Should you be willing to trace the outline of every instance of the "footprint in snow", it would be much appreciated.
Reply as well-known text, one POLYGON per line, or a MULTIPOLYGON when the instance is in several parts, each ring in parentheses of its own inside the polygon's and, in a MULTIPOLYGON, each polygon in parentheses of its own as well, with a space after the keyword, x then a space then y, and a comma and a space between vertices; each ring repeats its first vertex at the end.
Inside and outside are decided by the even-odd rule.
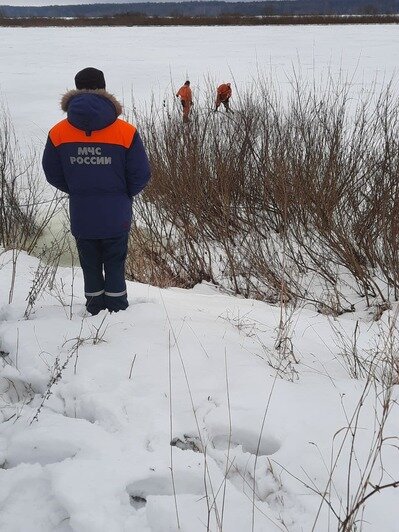
POLYGON ((178 470, 174 472, 175 486, 173 487, 170 472, 165 472, 165 474, 157 473, 130 483, 126 488, 131 506, 137 510, 141 509, 145 506, 149 497, 158 496, 174 496, 174 492, 177 494, 183 494, 202 495, 203 491, 203 478, 199 475, 194 475, 189 471, 180 471, 178 470))
MULTIPOLYGON (((259 437, 250 431, 243 429, 235 429, 230 436, 229 434, 222 434, 214 435, 209 441, 207 445, 214 449, 223 451, 241 446, 244 453, 248 453, 260 456, 269 456, 274 454, 280 449, 281 445, 280 441, 271 435, 263 436, 259 443, 259 437)), ((170 445, 185 450, 190 450, 196 452, 204 452, 203 445, 198 437, 185 434, 182 438, 176 437, 170 442, 170 445)))
POLYGON ((244 429, 235 429, 230 436, 229 434, 221 434, 213 436, 212 441, 214 449, 223 450, 230 448, 241 446, 244 453, 248 453, 260 456, 269 456, 275 454, 280 449, 281 445, 280 441, 272 435, 263 435, 259 443, 259 436, 252 432, 244 429))
MULTIPOLYGON (((226 459, 230 451, 228 480, 232 482, 238 490, 250 493, 253 488, 254 476, 254 469, 256 462, 256 456, 266 458, 277 452, 281 446, 280 440, 270 435, 264 435, 259 444, 259 436, 253 432, 243 429, 234 429, 231 435, 222 433, 213 435, 204 445, 198 437, 187 435, 174 438, 170 444, 184 451, 190 451, 204 453, 206 444, 206 453, 209 458, 213 459, 224 475, 226 470, 226 459)), ((274 506, 278 506, 275 500, 282 488, 269 463, 259 459, 256 476, 256 500, 266 501, 274 506)))

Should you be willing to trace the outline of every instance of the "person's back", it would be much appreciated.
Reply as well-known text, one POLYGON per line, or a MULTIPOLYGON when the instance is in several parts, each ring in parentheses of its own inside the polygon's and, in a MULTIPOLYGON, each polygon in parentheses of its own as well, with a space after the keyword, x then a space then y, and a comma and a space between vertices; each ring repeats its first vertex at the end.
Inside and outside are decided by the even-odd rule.
MULTIPOLYGON (((137 133, 135 127, 117 118, 121 111, 120 104, 109 97, 105 91, 100 91, 96 94, 77 90, 66 94, 62 101, 62 109, 68 113, 68 118, 60 122, 50 130, 49 137, 51 144, 46 147, 44 162, 52 183, 55 177, 49 157, 55 148, 60 164, 70 198, 71 229, 74 237, 94 239, 115 237, 129 229, 131 218, 131 198, 145 186, 146 164, 145 158, 141 157, 142 172, 130 181, 125 178, 126 156, 134 156, 132 143, 137 133)), ((137 153, 142 150, 141 142, 136 136, 134 151, 137 153)))
POLYGON ((62 99, 62 108, 67 114, 67 118, 55 125, 50 131, 43 157, 43 166, 47 180, 55 187, 69 194, 71 230, 76 240, 85 279, 85 290, 88 310, 94 314, 103 308, 118 310, 128 307, 124 277, 124 263, 127 251, 127 243, 132 217, 132 198, 146 186, 150 176, 149 163, 140 137, 134 126, 118 118, 122 111, 121 105, 105 89, 105 81, 101 71, 89 68, 78 73, 75 79, 77 90, 69 91, 62 99), (102 274, 105 269, 105 280, 102 274))
POLYGON ((180 98, 182 104, 183 110, 183 121, 188 123, 188 118, 192 104, 193 104, 192 99, 192 92, 190 86, 190 81, 187 80, 184 84, 178 91, 176 94, 176 97, 180 98))
POLYGON ((179 90, 177 94, 179 97, 180 95, 181 100, 191 102, 192 98, 192 91, 189 85, 183 85, 179 90))
POLYGON ((220 97, 221 101, 223 101, 228 98, 231 97, 232 92, 231 89, 231 85, 228 83, 223 83, 225 84, 221 84, 217 89, 217 93, 220 97))
POLYGON ((229 100, 232 94, 231 84, 229 83, 223 83, 217 87, 216 96, 215 108, 214 111, 217 111, 220 105, 223 104, 226 110, 227 111, 231 111, 229 105, 229 100))

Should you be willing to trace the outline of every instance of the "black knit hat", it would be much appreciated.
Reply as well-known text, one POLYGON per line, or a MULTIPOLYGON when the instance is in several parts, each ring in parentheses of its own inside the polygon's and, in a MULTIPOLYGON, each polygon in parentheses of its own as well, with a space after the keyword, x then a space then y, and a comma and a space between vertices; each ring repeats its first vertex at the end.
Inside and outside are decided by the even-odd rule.
POLYGON ((88 67, 76 73, 75 80, 75 85, 78 90, 87 89, 92 90, 101 89, 105 89, 105 80, 104 75, 102 71, 92 67, 88 67))

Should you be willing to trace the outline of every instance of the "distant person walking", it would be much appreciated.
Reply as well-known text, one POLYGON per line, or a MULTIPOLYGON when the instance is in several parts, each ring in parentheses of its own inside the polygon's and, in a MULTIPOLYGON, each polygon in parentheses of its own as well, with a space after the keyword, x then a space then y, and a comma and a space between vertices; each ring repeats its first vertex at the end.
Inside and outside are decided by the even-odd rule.
POLYGON ((76 90, 69 91, 62 97, 61 106, 68 116, 50 130, 43 156, 43 167, 48 183, 69 195, 71 231, 75 238, 83 272, 87 311, 93 315, 104 309, 114 312, 128 308, 128 303, 124 271, 132 213, 132 198, 145 188, 150 178, 149 162, 139 134, 134 126, 118 118, 122 111, 120 103, 105 90, 105 79, 102 71, 89 67, 77 73, 75 77, 76 90))
POLYGON ((217 91, 215 107, 214 111, 216 112, 221 104, 223 104, 227 112, 233 112, 230 108, 229 101, 232 94, 231 84, 230 83, 226 83, 219 86, 218 85, 217 91))
POLYGON ((183 122, 187 123, 189 120, 189 115, 191 108, 193 104, 192 99, 192 92, 190 86, 190 81, 187 80, 181 88, 177 91, 176 97, 180 98, 183 110, 183 122))

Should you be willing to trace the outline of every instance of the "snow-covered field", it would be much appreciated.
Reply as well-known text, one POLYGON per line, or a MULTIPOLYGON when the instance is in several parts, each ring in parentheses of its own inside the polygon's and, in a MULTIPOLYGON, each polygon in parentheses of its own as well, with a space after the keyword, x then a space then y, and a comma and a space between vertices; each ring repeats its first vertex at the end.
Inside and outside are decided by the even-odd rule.
MULTIPOLYGON (((347 366, 353 354, 372 359, 376 353, 397 354, 397 330, 391 327, 399 307, 385 312, 379 321, 372 320, 377 309, 367 310, 361 298, 356 303, 356 312, 336 318, 321 315, 310 308, 299 308, 288 321, 285 356, 276 347, 281 309, 261 302, 232 297, 205 283, 191 290, 161 289, 129 282, 130 308, 125 312, 88 317, 84 311, 82 275, 79 269, 59 268, 53 288, 41 295, 27 318, 24 314, 39 260, 21 253, 17 262, 15 291, 10 305, 9 294, 13 272, 11 252, 0 252, 0 532, 178 532, 276 532, 337 531, 337 520, 353 502, 362 478, 372 469, 358 500, 385 484, 398 480, 398 384, 391 386, 391 411, 384 429, 385 442, 381 456, 373 453, 381 418, 383 397, 379 385, 351 377, 347 366)), ((129 105, 131 88, 139 102, 173 97, 173 88, 190 76, 197 94, 203 90, 204 74, 221 81, 233 78, 240 89, 260 72, 270 75, 284 87, 294 65, 306 79, 343 76, 362 92, 395 76, 399 35, 396 26, 360 26, 356 27, 38 29, 0 29, 0 89, 7 102, 19 137, 41 148, 49 127, 63 116, 57 106, 60 95, 73 85, 73 75, 88 64, 104 69, 109 89, 129 105)), ((399 489, 388 488, 370 497, 360 518, 365 532, 398 532, 399 489)))
POLYGON ((268 76, 283 89, 292 78, 293 68, 302 78, 319 81, 330 76, 347 80, 360 92, 369 89, 375 83, 379 87, 394 76, 397 71, 396 53, 399 48, 399 32, 396 25, 356 26, 205 27, 139 28, 0 28, 0 93, 8 104, 19 137, 29 144, 32 140, 40 149, 43 145, 49 128, 63 116, 58 104, 60 97, 66 89, 73 88, 73 78, 77 71, 89 65, 104 70, 109 90, 125 103, 129 111, 132 91, 139 106, 149 103, 152 93, 157 100, 173 99, 175 91, 187 77, 191 80, 195 98, 199 99, 205 90, 205 76, 217 82, 234 81, 238 89, 242 90, 261 74, 268 76))

